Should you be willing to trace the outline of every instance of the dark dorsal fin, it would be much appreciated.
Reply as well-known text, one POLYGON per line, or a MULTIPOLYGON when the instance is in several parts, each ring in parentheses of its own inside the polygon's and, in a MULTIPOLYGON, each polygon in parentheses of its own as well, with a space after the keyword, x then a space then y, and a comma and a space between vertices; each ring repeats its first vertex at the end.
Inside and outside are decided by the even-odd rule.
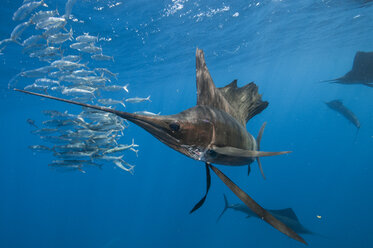
POLYGON ((287 209, 273 210, 267 210, 271 213, 276 215, 276 214, 278 215, 285 216, 290 219, 292 219, 298 221, 299 221, 298 218, 295 213, 291 208, 285 208, 287 209))
POLYGON ((237 118, 235 118, 239 120, 245 124, 253 117, 263 111, 268 105, 268 101, 262 101, 261 96, 258 92, 258 88, 256 84, 252 82, 242 87, 238 88, 237 85, 237 80, 234 80, 233 82, 226 86, 218 89, 233 108, 236 112, 237 118))
POLYGON ((218 91, 211 77, 208 69, 205 62, 204 55, 203 51, 197 48, 196 53, 196 71, 197 93, 197 105, 204 105, 219 109, 226 112, 234 117, 234 110, 229 103, 221 93, 222 92, 218 91))
POLYGON ((197 105, 204 105, 224 111, 229 114, 245 126, 248 120, 263 110, 268 106, 268 102, 263 102, 261 99, 261 95, 259 95, 257 86, 253 83, 248 84, 240 88, 237 87, 237 81, 235 80, 228 85, 222 88, 216 88, 205 62, 203 51, 197 48, 196 53, 196 66, 197 88, 197 105))
POLYGON ((371 74, 372 76, 373 64, 373 52, 366 52, 358 51, 355 56, 354 58, 352 70, 353 72, 354 70, 355 74, 371 74))

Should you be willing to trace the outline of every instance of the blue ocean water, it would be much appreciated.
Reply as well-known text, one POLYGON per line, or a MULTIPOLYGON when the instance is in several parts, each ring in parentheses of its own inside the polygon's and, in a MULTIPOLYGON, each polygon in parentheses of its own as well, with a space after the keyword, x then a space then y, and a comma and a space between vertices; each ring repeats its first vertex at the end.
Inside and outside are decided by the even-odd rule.
MULTIPOLYGON (((237 78, 240 87, 254 80, 264 100, 269 102, 268 108, 248 122, 247 129, 255 137, 264 121, 268 122, 261 144, 262 149, 268 151, 291 150, 291 154, 261 159, 268 180, 263 180, 255 162, 249 177, 246 167, 217 166, 260 204, 267 209, 293 208, 302 224, 315 234, 302 235, 311 247, 372 247, 373 195, 372 170, 373 132, 373 89, 360 85, 324 84, 319 81, 340 77, 350 70, 356 51, 373 51, 373 5, 367 1, 350 0, 264 1, 192 1, 184 0, 162 1, 127 1, 77 0, 72 11, 75 21, 70 19, 66 29, 72 28, 75 36, 85 33, 98 36, 105 54, 114 56, 115 62, 89 62, 88 66, 102 66, 119 73, 117 84, 129 84, 129 93, 116 94, 117 99, 151 95, 152 102, 128 105, 125 110, 131 112, 144 110, 164 114, 177 113, 196 104, 195 65, 195 51, 197 47, 204 50, 207 65, 216 85, 222 87, 237 78), (341 116, 327 107, 324 102, 340 98, 359 118, 361 127, 357 137, 355 127, 341 116)), ((228 209, 219 222, 215 221, 224 208, 223 193, 232 204, 241 202, 216 176, 212 174, 212 186, 204 206, 193 214, 188 213, 205 191, 205 164, 186 157, 172 150, 135 125, 129 125, 120 141, 129 145, 134 138, 140 149, 138 158, 134 153, 124 153, 126 161, 136 165, 134 176, 107 163, 101 168, 88 168, 84 174, 78 171, 60 172, 48 166, 54 158, 48 153, 35 153, 27 147, 42 143, 39 137, 30 133, 34 129, 25 121, 30 117, 39 126, 46 118, 41 111, 51 109, 78 114, 82 108, 48 100, 43 100, 9 90, 8 83, 17 73, 49 64, 22 54, 22 48, 14 43, 6 47, 0 56, 1 87, 0 156, 2 160, 0 168, 0 247, 113 247, 303 247, 262 221, 228 209)), ((22 5, 22 1, 3 0, 1 11, 0 39, 8 38, 17 23, 12 20, 13 13, 22 5)), ((57 9, 63 14, 66 1, 46 1, 50 9, 57 9)), ((30 29, 21 37, 27 37, 34 32, 30 29)))

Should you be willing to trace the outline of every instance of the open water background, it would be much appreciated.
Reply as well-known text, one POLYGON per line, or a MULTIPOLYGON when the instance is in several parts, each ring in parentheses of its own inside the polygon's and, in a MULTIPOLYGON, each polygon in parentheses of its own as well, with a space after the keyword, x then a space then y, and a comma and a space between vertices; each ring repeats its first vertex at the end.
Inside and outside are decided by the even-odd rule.
MULTIPOLYGON (((203 49, 208 67, 216 85, 222 87, 237 78, 240 86, 255 80, 263 99, 269 101, 269 107, 247 124, 248 131, 256 136, 262 123, 268 122, 262 141, 262 149, 267 151, 290 150, 294 152, 288 155, 261 159, 268 180, 263 180, 255 163, 248 178, 247 167, 218 167, 264 207, 272 209, 292 207, 304 226, 317 234, 303 236, 311 247, 372 247, 373 196, 373 110, 373 89, 361 85, 357 86, 319 83, 320 81, 341 76, 350 70, 356 51, 373 51, 373 3, 355 0, 257 1, 101 1, 77 1, 71 13, 81 22, 69 22, 74 31, 74 36, 88 32, 111 41, 99 41, 106 54, 115 56, 115 63, 101 64, 119 73, 118 84, 130 84, 130 92, 122 97, 151 96, 152 102, 129 105, 125 110, 129 112, 144 110, 165 114, 177 113, 196 104, 195 68, 195 47, 203 49), (361 129, 355 142, 355 127, 342 117, 328 108, 323 102, 340 98, 360 119, 361 129)), ((126 161, 136 165, 134 176, 112 166, 88 169, 87 173, 71 172, 60 173, 47 166, 53 158, 48 154, 33 153, 27 146, 42 143, 38 137, 29 132, 33 129, 26 122, 27 118, 34 119, 37 124, 45 120, 42 110, 49 109, 79 113, 81 108, 17 93, 7 89, 8 80, 26 68, 35 68, 46 64, 22 55, 22 48, 13 43, 0 54, 1 83, 0 88, 0 247, 90 247, 94 248, 125 247, 303 247, 298 242, 290 239, 258 219, 248 219, 241 213, 228 210, 218 224, 215 220, 224 207, 223 192, 232 204, 240 201, 212 174, 212 186, 205 205, 191 216, 189 212, 205 191, 205 171, 203 163, 185 157, 167 147, 140 128, 132 125, 126 130, 121 142, 129 144, 133 137, 140 146, 139 158, 130 153, 125 155, 126 161)), ((0 12, 0 39, 6 39, 16 25, 10 18, 23 1, 2 0, 0 12)), ((63 13, 65 1, 45 1, 51 9, 58 8, 63 13)))

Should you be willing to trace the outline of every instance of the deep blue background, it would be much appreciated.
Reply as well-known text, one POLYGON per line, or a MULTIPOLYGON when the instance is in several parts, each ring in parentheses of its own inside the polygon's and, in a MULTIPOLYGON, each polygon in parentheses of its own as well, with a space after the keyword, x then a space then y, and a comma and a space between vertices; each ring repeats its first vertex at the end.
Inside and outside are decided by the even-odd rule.
MULTIPOLYGON (((71 22, 76 37, 84 32, 113 40, 100 42, 106 54, 115 56, 115 64, 105 64, 111 71, 119 72, 118 84, 130 83, 130 93, 124 97, 145 96, 151 94, 152 102, 128 106, 127 111, 145 110, 167 114, 179 112, 196 104, 195 71, 195 48, 199 47, 205 51, 206 62, 217 86, 223 86, 235 79, 242 85, 255 80, 260 92, 271 105, 247 124, 248 131, 255 136, 264 120, 268 122, 262 141, 262 149, 270 151, 291 150, 289 155, 262 159, 267 180, 263 180, 256 165, 252 166, 252 174, 248 177, 246 167, 219 167, 265 208, 271 209, 292 207, 304 225, 319 235, 303 235, 312 247, 372 247, 373 195, 372 170, 373 138, 373 89, 359 85, 353 86, 320 83, 320 81, 341 76, 350 69, 356 51, 373 51, 373 5, 351 0, 279 1, 123 1, 117 6, 109 8, 115 1, 77 1, 72 14, 85 23, 71 22), (355 127, 341 116, 326 107, 324 102, 340 98, 360 119, 361 129, 355 142, 355 127)), ((7 89, 8 81, 23 69, 29 69, 44 65, 23 55, 20 47, 12 43, 0 56, 0 102, 0 247, 246 247, 304 247, 258 219, 246 219, 242 213, 228 211, 218 224, 215 220, 224 207, 222 193, 226 194, 231 203, 240 202, 216 176, 212 175, 212 188, 204 206, 192 215, 187 214, 205 190, 205 170, 202 163, 187 158, 170 149, 141 129, 133 125, 126 129, 122 143, 130 143, 133 137, 140 146, 139 158, 130 153, 124 155, 127 161, 136 165, 134 176, 108 165, 101 170, 93 168, 85 173, 59 173, 47 166, 53 158, 48 154, 34 154, 26 147, 41 143, 38 137, 31 134, 26 119, 31 118, 40 124, 45 118, 40 111, 47 109, 67 110, 79 114, 80 108, 13 92, 7 89)), ((1 4, 0 27, 0 39, 7 38, 17 24, 11 20, 14 11, 21 5, 21 1, 2 0, 1 4)), ((57 8, 63 13, 65 1, 46 1, 51 9, 57 8)))

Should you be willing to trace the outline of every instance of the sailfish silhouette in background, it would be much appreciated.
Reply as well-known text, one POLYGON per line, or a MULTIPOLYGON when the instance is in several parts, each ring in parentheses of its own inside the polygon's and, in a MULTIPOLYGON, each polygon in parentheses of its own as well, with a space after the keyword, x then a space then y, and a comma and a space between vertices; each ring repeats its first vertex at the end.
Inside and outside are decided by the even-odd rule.
POLYGON ((135 114, 119 111, 109 108, 81 103, 46 95, 15 89, 21 92, 61 101, 112 113, 129 121, 141 127, 165 144, 175 150, 193 159, 205 162, 207 184, 205 196, 195 205, 191 212, 201 207, 205 200, 210 187, 211 180, 210 175, 211 168, 217 175, 255 214, 278 230, 297 241, 307 244, 303 238, 263 208, 211 163, 234 166, 247 165, 256 160, 260 166, 260 157, 285 154, 290 152, 267 152, 259 151, 261 138, 265 124, 260 130, 257 140, 245 130, 247 121, 262 111, 268 106, 268 102, 262 101, 257 87, 254 83, 250 83, 238 89, 236 80, 222 88, 216 88, 207 68, 202 50, 197 49, 196 54, 197 100, 197 105, 182 112, 174 115, 154 116, 135 114))
POLYGON ((337 99, 338 100, 333 100, 329 102, 325 102, 326 105, 331 109, 339 113, 349 121, 357 128, 354 141, 355 140, 356 141, 360 128, 360 122, 356 115, 349 109, 344 105, 342 101, 337 99))
MULTIPOLYGON (((310 231, 301 224, 298 218, 292 208, 284 208, 286 209, 266 210, 268 211, 274 216, 278 219, 280 220, 299 234, 314 234, 314 233, 310 231)), ((224 195, 223 194, 224 198, 225 206, 218 218, 217 221, 219 221, 227 209, 232 209, 239 212, 246 214, 246 218, 249 218, 254 217, 258 218, 258 215, 257 215, 249 208, 245 205, 241 204, 230 204, 227 199, 228 198, 224 195)))
POLYGON ((373 87, 373 52, 362 52, 360 51, 356 53, 353 63, 353 66, 351 70, 343 76, 335 79, 324 81, 325 82, 337 83, 342 84, 362 84, 369 87, 373 87))

